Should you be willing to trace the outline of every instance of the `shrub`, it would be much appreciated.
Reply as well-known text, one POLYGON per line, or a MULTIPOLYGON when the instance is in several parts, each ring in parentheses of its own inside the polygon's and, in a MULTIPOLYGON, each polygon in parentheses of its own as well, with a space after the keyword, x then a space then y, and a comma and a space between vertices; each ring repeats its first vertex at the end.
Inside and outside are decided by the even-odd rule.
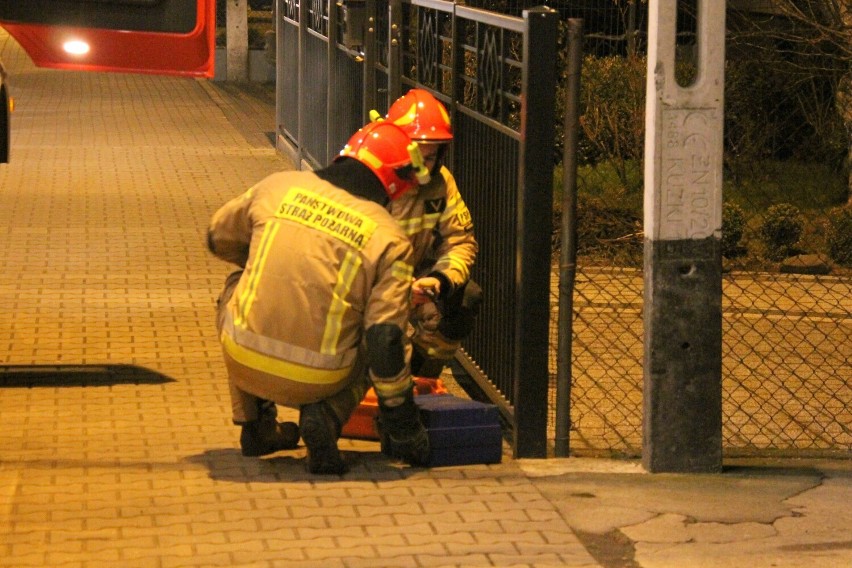
POLYGON ((842 206, 829 210, 827 218, 827 226, 826 237, 829 257, 838 264, 845 267, 852 267, 852 207, 846 206, 842 206))
POLYGON ((625 160, 640 160, 643 153, 644 139, 645 83, 646 59, 638 57, 586 57, 582 66, 581 89, 581 110, 580 123, 581 133, 590 157, 614 161, 622 179, 626 181, 623 166, 625 160))
POLYGON ((727 202, 723 204, 722 213, 722 232, 721 243, 722 255, 727 258, 736 258, 744 255, 746 251, 744 247, 740 245, 743 236, 746 223, 745 215, 743 211, 738 205, 727 202))
POLYGON ((602 199, 582 194, 578 195, 577 212, 577 232, 578 254, 589 255, 601 258, 607 258, 616 265, 641 266, 643 247, 641 215, 630 209, 622 207, 617 203, 609 203, 602 199))
POLYGON ((767 259, 778 261, 795 253, 794 246, 801 236, 804 226, 804 220, 801 211, 796 207, 788 203, 783 203, 771 206, 768 210, 759 228, 759 235, 765 247, 767 259))
POLYGON ((839 170, 848 151, 843 123, 835 105, 837 86, 830 67, 812 66, 790 60, 796 50, 755 49, 736 49, 735 45, 730 45, 725 71, 725 125, 724 132, 726 158, 744 161, 771 159, 813 161, 823 163, 835 170, 839 170), (809 68, 809 72, 802 74, 800 70, 809 68))

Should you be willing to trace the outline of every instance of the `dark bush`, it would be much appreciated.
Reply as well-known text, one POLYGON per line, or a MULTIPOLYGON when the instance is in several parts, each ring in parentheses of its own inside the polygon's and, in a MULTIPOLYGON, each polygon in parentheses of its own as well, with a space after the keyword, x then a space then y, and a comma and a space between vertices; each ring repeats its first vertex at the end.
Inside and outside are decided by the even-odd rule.
POLYGON ((769 207, 759 228, 759 235, 765 247, 765 254, 768 259, 776 261, 781 260, 797 252, 794 246, 798 241, 802 234, 804 226, 804 220, 801 211, 796 207, 788 203, 782 203, 769 207))
POLYGON ((826 238, 828 246, 828 253, 831 259, 838 264, 845 267, 852 267, 852 207, 847 205, 832 209, 828 212, 826 238))
POLYGON ((774 79, 766 67, 752 61, 727 60, 725 72, 725 96, 724 133, 726 154, 730 160, 741 159, 748 162, 764 159, 773 155, 777 149, 772 145, 781 135, 777 121, 771 114, 771 109, 764 103, 768 93, 778 94, 774 79))
POLYGON ((767 159, 813 161, 829 165, 832 169, 839 170, 847 151, 845 132, 841 118, 835 109, 836 86, 826 70, 816 71, 807 77, 796 77, 794 66, 780 54, 762 50, 760 58, 747 51, 728 58, 725 71, 725 152, 728 159, 744 162, 767 159))
POLYGON ((621 207, 616 203, 610 203, 600 198, 579 194, 577 206, 577 232, 578 254, 600 258, 605 258, 618 265, 641 266, 643 250, 642 225, 641 215, 630 209, 621 207))
POLYGON ((740 243, 743 236, 746 223, 745 215, 742 209, 738 205, 727 202, 723 204, 722 215, 722 232, 721 243, 722 255, 727 258, 736 258, 742 256, 746 253, 746 249, 740 243))
POLYGON ((580 124, 582 141, 589 161, 613 160, 622 165, 625 161, 641 159, 643 154, 644 140, 645 84, 646 59, 637 57, 586 57, 582 66, 580 124))

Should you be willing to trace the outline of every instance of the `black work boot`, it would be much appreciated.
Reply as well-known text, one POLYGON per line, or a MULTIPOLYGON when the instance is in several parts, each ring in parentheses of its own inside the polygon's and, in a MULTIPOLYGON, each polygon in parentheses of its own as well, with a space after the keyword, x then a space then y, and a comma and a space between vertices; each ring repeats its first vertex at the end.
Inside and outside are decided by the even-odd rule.
POLYGON ((284 450, 297 448, 299 440, 299 428, 295 423, 291 422, 278 423, 275 416, 263 415, 256 420, 243 424, 240 440, 242 455, 249 457, 258 457, 284 450))
POLYGON ((390 457, 400 459, 413 466, 424 466, 428 465, 430 454, 430 446, 428 434, 420 419, 419 410, 414 401, 413 390, 406 392, 404 403, 391 407, 385 405, 383 401, 379 399, 379 414, 376 420, 379 433, 382 453, 390 457))
POLYGON ((323 402, 318 402, 305 405, 301 407, 299 428, 307 450, 307 467, 309 472, 313 474, 324 474, 341 475, 347 472, 348 468, 344 462, 338 448, 337 443, 340 433, 340 427, 330 408, 323 402))
POLYGON ((413 377, 435 379, 439 377, 443 371, 446 361, 429 357, 425 355, 415 345, 411 359, 411 373, 413 377))

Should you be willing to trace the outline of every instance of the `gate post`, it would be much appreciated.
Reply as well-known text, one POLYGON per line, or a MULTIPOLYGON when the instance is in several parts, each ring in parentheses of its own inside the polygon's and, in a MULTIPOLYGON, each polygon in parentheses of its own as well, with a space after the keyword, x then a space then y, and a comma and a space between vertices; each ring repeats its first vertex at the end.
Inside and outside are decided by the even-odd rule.
POLYGON ((370 111, 377 108, 376 69, 377 50, 376 33, 376 28, 378 20, 377 6, 378 2, 374 0, 366 0, 367 22, 367 28, 365 32, 364 54, 362 64, 363 69, 362 82, 362 111, 361 121, 364 125, 370 122, 370 111))
POLYGON ((297 76, 298 94, 297 107, 298 119, 297 124, 296 137, 298 144, 298 164, 300 169, 303 169, 306 154, 305 149, 306 132, 308 120, 304 93, 304 89, 306 73, 305 73, 308 30, 308 24, 310 16, 310 3, 300 1, 297 8, 298 12, 298 48, 297 52, 298 64, 297 76))
POLYGON ((554 451, 556 457, 568 457, 570 450, 570 435, 571 417, 570 412, 572 377, 573 297, 576 274, 577 233, 576 228, 577 182, 580 88, 583 53, 583 19, 568 19, 568 87, 564 106, 563 183, 559 285, 558 332, 555 438, 554 451))
POLYGON ((650 472, 715 472, 721 470, 721 215, 725 0, 698 2, 698 56, 696 81, 690 86, 678 86, 675 74, 675 44, 678 0, 651 0, 649 12, 649 43, 646 110, 644 227, 645 329, 643 447, 643 466, 650 472))
POLYGON ((402 47, 401 43, 402 33, 402 4, 401 0, 389 0, 389 12, 388 19, 389 23, 388 38, 388 81, 387 104, 388 109, 392 103, 402 95, 401 89, 402 61, 402 47))
POLYGON ((526 28, 523 41, 523 56, 520 146, 518 180, 518 241, 516 253, 516 351, 514 375, 515 431, 515 458, 547 458, 547 437, 549 366, 550 276, 551 231, 552 215, 554 119, 556 80, 556 49, 558 30, 558 13, 546 6, 523 11, 526 28))

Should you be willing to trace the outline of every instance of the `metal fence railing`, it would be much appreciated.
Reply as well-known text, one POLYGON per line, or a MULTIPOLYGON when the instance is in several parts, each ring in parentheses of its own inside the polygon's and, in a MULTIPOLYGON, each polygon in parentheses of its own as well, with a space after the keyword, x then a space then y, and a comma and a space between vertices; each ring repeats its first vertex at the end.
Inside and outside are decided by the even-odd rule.
POLYGON ((277 10, 277 145, 303 167, 315 168, 329 162, 353 132, 367 121, 370 109, 386 112, 389 103, 410 87, 427 88, 448 106, 456 134, 447 159, 471 212, 481 252, 472 276, 483 288, 483 310, 458 360, 510 421, 515 454, 520 457, 545 457, 547 449, 548 329, 548 301, 553 179, 552 148, 556 82, 557 13, 548 9, 533 9, 517 18, 440 0, 402 0, 351 2, 279 0, 277 10))

